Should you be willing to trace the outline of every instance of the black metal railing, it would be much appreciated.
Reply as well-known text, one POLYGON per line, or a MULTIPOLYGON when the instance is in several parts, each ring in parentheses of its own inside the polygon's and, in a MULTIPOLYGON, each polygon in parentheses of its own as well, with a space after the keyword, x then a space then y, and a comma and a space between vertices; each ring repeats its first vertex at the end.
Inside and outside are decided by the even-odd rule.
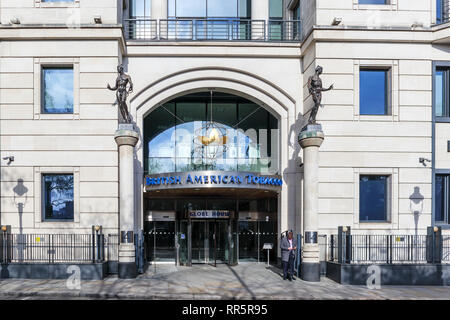
POLYGON ((450 0, 438 0, 437 2, 436 21, 437 24, 441 24, 444 23, 449 22, 449 14, 450 4, 450 0))
POLYGON ((450 262, 450 237, 442 237, 442 241, 438 240, 433 235, 357 235, 343 234, 337 235, 335 234, 330 236, 328 261, 333 261, 343 263, 356 263, 360 264, 369 263, 385 263, 389 264, 398 263, 443 263, 450 262))
POLYGON ((117 235, 106 238, 101 234, 96 233, 90 234, 12 234, 2 233, 0 236, 0 263, 47 263, 51 264, 62 263, 93 263, 106 261, 105 251, 108 259, 113 259, 118 256, 118 242, 114 241, 114 237, 118 240, 117 235))
POLYGON ((450 235, 444 235, 442 238, 442 262, 449 263, 450 263, 450 235))
POLYGON ((257 20, 233 18, 227 19, 165 19, 159 20, 142 18, 140 19, 124 19, 124 28, 125 38, 133 40, 158 41, 282 41, 301 41, 301 21, 275 20, 257 20))
POLYGON ((106 257, 107 261, 118 261, 119 243, 119 235, 117 234, 108 234, 108 237, 104 239, 106 239, 105 245, 107 252, 106 257))
POLYGON ((268 41, 301 41, 302 37, 301 31, 301 22, 298 20, 269 20, 268 29, 268 41))

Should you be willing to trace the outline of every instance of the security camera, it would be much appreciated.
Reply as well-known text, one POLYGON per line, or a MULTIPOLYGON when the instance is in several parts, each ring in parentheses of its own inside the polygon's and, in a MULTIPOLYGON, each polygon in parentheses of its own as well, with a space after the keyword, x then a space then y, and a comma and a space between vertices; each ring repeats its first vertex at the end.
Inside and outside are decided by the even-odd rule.
POLYGON ((9 164, 14 161, 14 156, 7 156, 9 157, 4 157, 3 160, 7 160, 9 162, 6 164, 10 165, 9 164))
POLYGON ((426 163, 424 162, 431 162, 431 160, 421 157, 420 159, 419 157, 419 162, 425 166, 426 166, 426 163))

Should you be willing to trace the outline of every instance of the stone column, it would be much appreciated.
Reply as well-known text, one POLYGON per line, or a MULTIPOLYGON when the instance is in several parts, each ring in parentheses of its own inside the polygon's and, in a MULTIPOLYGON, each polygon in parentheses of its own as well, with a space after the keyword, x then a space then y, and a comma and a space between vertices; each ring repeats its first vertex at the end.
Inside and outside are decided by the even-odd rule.
POLYGON ((119 127, 115 134, 115 140, 119 149, 119 190, 120 216, 119 220, 120 230, 119 258, 118 269, 119 278, 135 278, 137 275, 137 270, 135 256, 134 231, 135 222, 134 219, 134 148, 139 139, 139 135, 134 129, 133 124, 119 124, 119 127))
POLYGON ((319 255, 318 232, 318 182, 319 160, 319 149, 324 139, 324 135, 320 124, 308 125, 300 132, 298 140, 303 150, 304 176, 303 216, 304 244, 302 248, 301 278, 306 281, 320 281, 320 266, 319 255))

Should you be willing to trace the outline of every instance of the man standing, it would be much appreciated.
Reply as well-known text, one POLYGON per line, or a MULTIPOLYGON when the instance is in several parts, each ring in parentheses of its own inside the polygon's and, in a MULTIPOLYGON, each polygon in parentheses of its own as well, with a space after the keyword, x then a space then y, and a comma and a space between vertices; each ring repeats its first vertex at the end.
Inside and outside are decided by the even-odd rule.
POLYGON ((295 254, 297 247, 297 243, 295 239, 293 239, 293 232, 289 230, 287 237, 284 237, 281 242, 281 250, 283 269, 283 280, 289 279, 289 281, 295 280, 294 275, 294 266, 295 254))

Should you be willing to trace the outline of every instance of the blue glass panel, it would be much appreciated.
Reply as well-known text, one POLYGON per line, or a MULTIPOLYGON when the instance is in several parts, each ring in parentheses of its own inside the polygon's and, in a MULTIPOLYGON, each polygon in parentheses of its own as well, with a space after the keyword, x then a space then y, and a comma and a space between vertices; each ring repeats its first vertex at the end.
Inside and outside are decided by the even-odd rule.
POLYGON ((208 0, 207 7, 207 16, 210 17, 237 17, 238 12, 237 5, 237 1, 235 0, 228 0, 224 1, 222 0, 208 0))
POLYGON ((74 202, 73 179, 73 174, 49 174, 47 175, 43 175, 43 192, 44 220, 73 220, 74 214, 74 202))
POLYGON ((283 15, 283 1, 281 0, 269 0, 269 15, 271 19, 282 19, 283 15))
POLYGON ((43 68, 44 87, 43 108, 43 113, 73 113, 73 81, 74 77, 72 68, 43 68))
POLYGON ((360 70, 360 115, 383 115, 387 114, 387 71, 383 70, 360 70))
POLYGON ((437 23, 441 23, 443 22, 442 11, 442 0, 436 0, 436 15, 437 23))
POLYGON ((151 0, 131 0, 130 3, 130 15, 132 18, 141 17, 150 17, 151 15, 151 11, 150 13, 151 7, 151 0))
POLYGON ((359 0, 359 4, 387 4, 389 3, 388 0, 359 0))
POLYGON ((251 0, 238 0, 238 17, 242 18, 246 18, 250 19, 251 15, 251 0))
POLYGON ((435 113, 437 117, 441 117, 446 116, 445 103, 445 91, 446 93, 445 87, 446 71, 444 70, 439 70, 439 68, 436 72, 435 77, 435 113))
POLYGON ((176 0, 168 0, 168 17, 176 17, 176 6, 175 4, 176 0))
POLYGON ((176 0, 176 13, 177 17, 206 17, 206 0, 176 0))
POLYGON ((387 186, 388 176, 362 175, 360 177, 360 221, 387 221, 387 186))
POLYGON ((435 184, 435 221, 439 222, 443 222, 445 219, 445 194, 446 176, 442 175, 436 175, 435 184))

